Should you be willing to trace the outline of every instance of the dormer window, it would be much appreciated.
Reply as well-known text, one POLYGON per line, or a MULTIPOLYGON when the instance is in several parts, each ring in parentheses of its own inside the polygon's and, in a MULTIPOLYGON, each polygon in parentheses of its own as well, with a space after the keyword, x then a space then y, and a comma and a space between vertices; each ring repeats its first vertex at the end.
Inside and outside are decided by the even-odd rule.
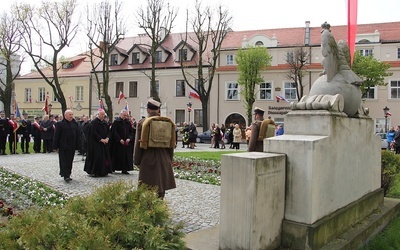
POLYGON ((111 58, 109 59, 111 59, 110 64, 111 66, 115 66, 118 65, 118 54, 111 54, 111 58))
POLYGON ((136 64, 140 63, 140 54, 141 53, 135 52, 133 53, 132 54, 132 64, 136 64))
POLYGON ((255 46, 262 46, 265 44, 261 41, 257 41, 255 44, 255 46))
POLYGON ((156 51, 155 59, 157 63, 162 62, 162 51, 156 51))
POLYGON ((75 67, 74 66, 73 62, 63 62, 62 65, 62 69, 67 69, 75 67))
POLYGON ((187 61, 187 57, 188 53, 187 54, 187 49, 180 49, 179 52, 179 61, 187 61))

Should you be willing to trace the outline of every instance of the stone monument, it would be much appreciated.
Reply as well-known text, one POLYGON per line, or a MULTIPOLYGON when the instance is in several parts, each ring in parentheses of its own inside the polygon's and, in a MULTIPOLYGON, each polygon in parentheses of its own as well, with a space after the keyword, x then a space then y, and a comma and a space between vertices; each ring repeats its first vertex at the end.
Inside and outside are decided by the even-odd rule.
MULTIPOLYGON (((350 55, 346 44, 341 40, 337 45, 330 31, 330 26, 325 22, 322 26, 322 49, 324 70, 313 85, 308 96, 304 96, 299 102, 291 104, 292 110, 285 118, 285 135, 264 139, 264 153, 246 153, 222 156, 221 216, 219 245, 221 249, 275 249, 278 241, 284 247, 292 249, 319 249, 371 214, 375 210, 384 203, 383 192, 381 188, 380 139, 374 135, 374 122, 368 115, 368 111, 361 106, 361 79, 349 68, 350 55), (276 182, 276 178, 285 178, 284 187, 276 182), (280 200, 284 188, 284 204, 280 200), (283 222, 277 224, 277 218, 283 222), (282 155, 286 156, 283 162, 282 155)), ((356 245, 346 245, 350 249, 356 245)))

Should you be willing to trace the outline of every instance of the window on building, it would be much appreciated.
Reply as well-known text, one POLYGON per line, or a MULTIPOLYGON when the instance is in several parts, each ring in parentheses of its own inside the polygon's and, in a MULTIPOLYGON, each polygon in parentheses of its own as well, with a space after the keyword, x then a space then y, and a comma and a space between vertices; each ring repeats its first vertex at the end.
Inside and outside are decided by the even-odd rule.
POLYGON ((203 127, 202 120, 203 122, 203 114, 202 109, 194 109, 194 125, 195 123, 197 127, 203 127))
POLYGON ((176 80, 176 96, 179 97, 184 97, 186 95, 185 91, 185 87, 186 85, 184 80, 176 80))
POLYGON ((239 100, 239 84, 236 82, 230 82, 226 83, 226 100, 239 100))
POLYGON ((39 87, 38 90, 38 102, 45 102, 46 94, 45 92, 45 88, 43 87, 39 87))
POLYGON ((226 86, 226 99, 229 100, 239 100, 239 87, 238 83, 227 83, 226 86))
POLYGON ((362 56, 366 56, 373 55, 373 49, 361 49, 360 51, 359 49, 359 54, 362 56))
POLYGON ((25 91, 24 102, 32 102, 32 98, 31 94, 32 94, 31 88, 25 88, 25 91))
POLYGON ((391 95, 391 99, 400 99, 400 80, 393 80, 391 81, 390 82, 390 87, 391 95))
POLYGON ((155 58, 157 63, 162 62, 162 51, 156 51, 156 58, 155 58))
POLYGON ((255 46, 261 46, 265 44, 261 41, 257 41, 255 44, 255 46))
POLYGON ((123 82, 116 82, 115 97, 118 98, 119 98, 119 96, 121 92, 124 93, 123 88, 123 82))
POLYGON ((179 52, 179 61, 187 61, 187 49, 180 49, 179 52))
POLYGON ((232 54, 226 56, 227 65, 233 65, 234 63, 234 55, 230 55, 232 54))
POLYGON ((67 69, 75 67, 74 66, 73 62, 63 62, 62 65, 62 69, 67 69))
POLYGON ((138 82, 136 81, 130 81, 129 84, 129 97, 137 97, 138 95, 138 82))
POLYGON ((264 83, 262 83, 260 84, 259 99, 262 100, 271 100, 272 98, 272 83, 268 82, 264 83))
POLYGON ((183 126, 183 122, 185 122, 185 109, 177 109, 179 110, 175 110, 175 124, 178 126, 183 126))
POLYGON ((83 101, 84 97, 83 96, 83 86, 76 86, 75 91, 75 100, 78 101, 83 101))
POLYGON ((140 61, 140 53, 136 52, 135 52, 133 53, 132 54, 132 64, 138 64, 140 61))
POLYGON ((286 55, 286 62, 290 63, 294 62, 294 52, 287 52, 286 55))
POLYGON ((111 55, 110 59, 111 57, 110 65, 113 66, 118 65, 118 54, 111 54, 111 55))
POLYGON ((370 87, 368 91, 368 89, 365 89, 365 93, 363 94, 362 98, 369 99, 375 99, 375 87, 370 87))
POLYGON ((285 81, 284 86, 285 99, 289 100, 293 100, 297 99, 296 84, 293 82, 286 82, 285 81))
POLYGON ((397 48, 397 58, 400 59, 400 48, 397 48))

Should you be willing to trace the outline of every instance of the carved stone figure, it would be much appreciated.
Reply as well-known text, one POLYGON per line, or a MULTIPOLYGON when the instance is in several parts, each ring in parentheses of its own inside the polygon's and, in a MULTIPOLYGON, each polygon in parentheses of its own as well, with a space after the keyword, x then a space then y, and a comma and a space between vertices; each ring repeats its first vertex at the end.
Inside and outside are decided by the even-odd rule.
POLYGON ((359 117, 367 115, 369 112, 362 107, 361 102, 362 93, 359 86, 362 84, 362 79, 353 72, 350 67, 350 55, 347 42, 341 41, 337 44, 330 31, 330 25, 326 22, 320 26, 323 28, 321 35, 321 47, 323 58, 322 63, 324 70, 313 84, 310 90, 309 96, 305 96, 297 103, 292 103, 292 109, 319 110, 326 110, 343 112, 349 117, 359 117))

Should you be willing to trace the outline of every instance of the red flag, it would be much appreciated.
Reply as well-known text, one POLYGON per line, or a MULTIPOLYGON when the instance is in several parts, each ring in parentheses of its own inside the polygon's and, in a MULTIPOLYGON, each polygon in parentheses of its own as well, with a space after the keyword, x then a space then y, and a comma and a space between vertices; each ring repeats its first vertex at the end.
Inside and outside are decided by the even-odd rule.
POLYGON ((200 97, 196 91, 192 89, 190 89, 189 98, 193 98, 201 100, 200 99, 200 97))
POLYGON ((391 116, 393 115, 389 112, 387 112, 386 114, 387 116, 391 116))
POLYGON ((348 42, 350 53, 351 62, 350 63, 352 64, 354 56, 355 46, 356 33, 357 25, 357 10, 358 0, 348 0, 348 42))
POLYGON ((119 100, 118 99, 118 104, 120 104, 120 102, 124 97, 124 93, 123 95, 122 91, 120 91, 119 100))
POLYGON ((42 111, 45 111, 46 116, 47 115, 49 110, 48 107, 48 96, 46 96, 45 100, 45 104, 43 108, 42 107, 42 111))

